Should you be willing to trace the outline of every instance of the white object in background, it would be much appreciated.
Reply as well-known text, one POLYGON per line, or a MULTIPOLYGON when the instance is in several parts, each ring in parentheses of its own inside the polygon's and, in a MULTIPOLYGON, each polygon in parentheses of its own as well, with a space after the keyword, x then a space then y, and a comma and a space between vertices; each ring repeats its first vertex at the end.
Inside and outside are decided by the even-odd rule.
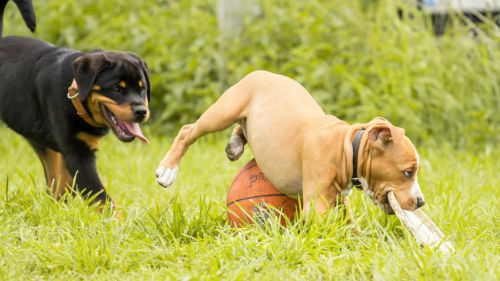
POLYGON ((250 13, 256 16, 262 14, 261 8, 258 0, 217 0, 217 6, 216 10, 218 25, 219 30, 228 31, 241 29, 243 26, 243 21, 245 13, 250 13))
POLYGON ((496 0, 422 0, 423 8, 430 11, 432 13, 448 13, 450 9, 454 11, 469 12, 500 11, 500 1, 496 0))

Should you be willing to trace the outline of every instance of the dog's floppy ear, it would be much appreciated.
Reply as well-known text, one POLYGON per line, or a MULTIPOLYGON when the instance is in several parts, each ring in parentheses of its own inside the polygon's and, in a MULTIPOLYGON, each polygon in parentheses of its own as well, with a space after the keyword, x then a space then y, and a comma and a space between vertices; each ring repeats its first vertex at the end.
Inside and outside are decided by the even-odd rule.
POLYGON ((391 123, 384 118, 382 117, 376 117, 372 119, 369 123, 387 123, 392 125, 391 123))
POLYGON ((96 79, 99 73, 110 65, 103 54, 97 53, 91 53, 83 56, 77 59, 73 63, 73 69, 74 77, 78 86, 78 90, 79 94, 78 96, 79 100, 83 102, 87 98, 90 93, 96 79))
POLYGON ((150 74, 149 69, 147 64, 144 60, 140 59, 140 63, 143 70, 143 73, 146 79, 147 85, 147 98, 148 102, 150 102, 151 90, 150 74))
POLYGON ((379 125, 375 125, 368 130, 368 138, 374 147, 383 150, 385 150, 387 144, 390 142, 396 143, 396 144, 401 142, 405 134, 404 129, 396 127, 391 124, 387 122, 388 124, 379 125))

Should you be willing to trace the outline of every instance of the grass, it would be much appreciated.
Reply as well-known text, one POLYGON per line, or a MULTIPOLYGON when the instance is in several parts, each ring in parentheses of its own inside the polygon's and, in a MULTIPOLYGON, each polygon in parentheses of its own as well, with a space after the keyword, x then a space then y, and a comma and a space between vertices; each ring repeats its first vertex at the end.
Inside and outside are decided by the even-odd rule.
POLYGON ((428 204, 423 209, 448 236, 458 251, 453 255, 443 256, 429 248, 420 248, 402 227, 396 217, 384 215, 364 194, 354 191, 351 200, 362 234, 358 237, 351 235, 352 227, 344 225, 338 218, 340 211, 332 210, 325 221, 305 220, 286 228, 280 228, 276 220, 268 225, 233 230, 227 223, 225 209, 226 195, 233 176, 242 165, 252 157, 248 150, 236 164, 225 159, 225 140, 217 137, 206 138, 193 145, 181 163, 179 177, 172 187, 164 189, 155 183, 154 171, 173 138, 157 137, 146 129, 151 142, 150 146, 137 142, 122 144, 113 135, 103 139, 98 156, 98 164, 102 179, 109 191, 122 207, 123 221, 90 210, 79 197, 58 203, 46 194, 42 167, 27 142, 4 126, 0 126, 0 279, 34 280, 45 279, 65 280, 74 279, 115 280, 292 280, 375 279, 448 280, 453 279, 496 280, 500 275, 499 217, 498 199, 500 194, 498 177, 500 150, 493 148, 474 154, 446 147, 434 148, 419 145, 423 164, 419 179, 428 204))

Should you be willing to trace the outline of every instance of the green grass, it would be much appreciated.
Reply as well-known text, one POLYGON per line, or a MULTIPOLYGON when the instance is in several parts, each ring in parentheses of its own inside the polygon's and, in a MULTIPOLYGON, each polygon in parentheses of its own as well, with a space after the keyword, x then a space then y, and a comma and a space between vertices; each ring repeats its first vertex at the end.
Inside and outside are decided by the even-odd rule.
POLYGON ((384 215, 367 197, 354 190, 351 200, 362 234, 358 237, 352 236, 352 226, 346 226, 338 219, 340 212, 332 209, 326 221, 304 221, 283 229, 275 222, 266 226, 233 230, 227 224, 224 206, 227 192, 233 176, 242 165, 252 157, 248 150, 236 164, 225 159, 225 141, 216 137, 202 139, 191 147, 180 166, 180 174, 175 184, 166 190, 156 184, 154 174, 157 165, 170 145, 172 138, 155 137, 146 129, 151 145, 135 142, 125 145, 112 136, 103 139, 98 156, 98 164, 102 179, 109 191, 122 207, 123 220, 117 220, 90 210, 79 197, 57 203, 46 194, 42 167, 27 142, 4 126, 0 126, 0 279, 34 280, 53 279, 135 280, 139 279, 172 280, 309 280, 325 279, 428 280, 472 279, 494 280, 500 277, 500 236, 498 199, 500 194, 498 177, 500 150, 490 149, 474 154, 445 147, 430 149, 421 144, 422 169, 418 177, 428 204, 423 209, 447 235, 457 250, 453 255, 443 256, 429 248, 420 248, 402 227, 396 217, 384 215))

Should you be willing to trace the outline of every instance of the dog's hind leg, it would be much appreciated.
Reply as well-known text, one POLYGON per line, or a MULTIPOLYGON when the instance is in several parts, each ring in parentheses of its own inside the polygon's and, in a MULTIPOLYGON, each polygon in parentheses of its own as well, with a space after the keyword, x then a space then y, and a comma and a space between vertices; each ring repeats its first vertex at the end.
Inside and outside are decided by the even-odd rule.
POLYGON ((230 161, 235 161, 239 159, 243 153, 244 151, 244 147, 247 142, 247 141, 242 128, 241 125, 237 125, 234 129, 229 142, 226 147, 225 151, 227 156, 230 161))
POLYGON ((67 188, 71 188, 73 180, 67 168, 62 154, 53 150, 39 145, 31 141, 29 141, 42 163, 44 170, 47 184, 51 192, 55 199, 60 199, 65 192, 67 188))
POLYGON ((156 173, 157 180, 160 185, 167 187, 171 185, 174 181, 178 172, 178 164, 190 145, 194 143, 197 139, 207 134, 227 129, 233 124, 245 118, 252 99, 252 94, 260 88, 263 84, 260 80, 265 79, 265 72, 253 72, 245 77, 238 83, 229 89, 220 97, 218 101, 207 109, 197 121, 193 124, 183 126, 174 141, 170 149, 164 158, 160 163, 156 173))

